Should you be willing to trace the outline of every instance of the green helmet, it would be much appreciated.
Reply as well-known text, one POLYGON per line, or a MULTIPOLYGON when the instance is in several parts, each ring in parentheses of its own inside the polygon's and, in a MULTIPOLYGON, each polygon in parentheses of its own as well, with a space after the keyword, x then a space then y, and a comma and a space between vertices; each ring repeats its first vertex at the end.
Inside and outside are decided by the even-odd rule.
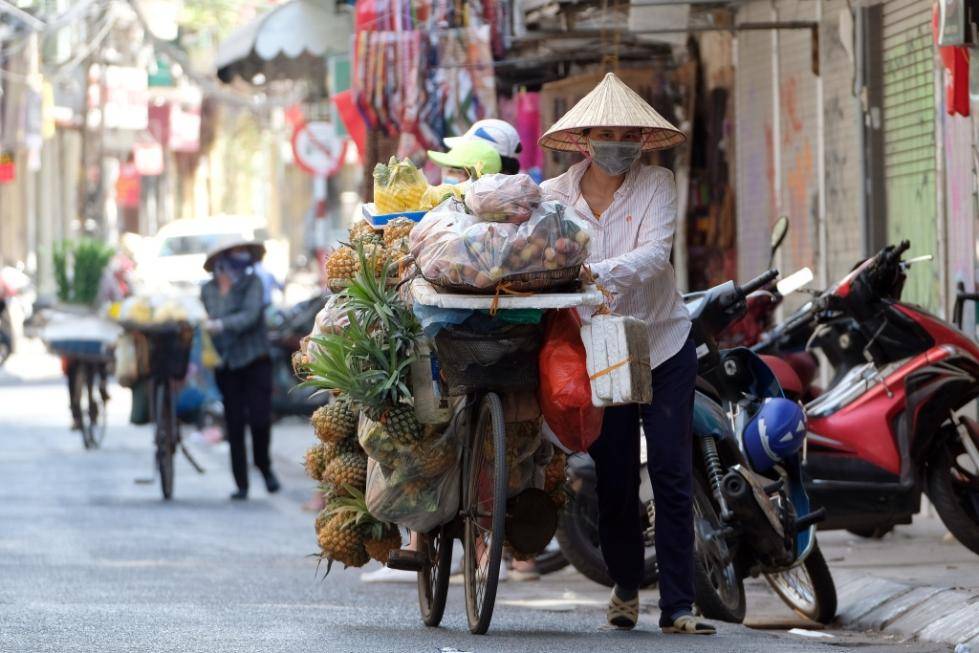
POLYGON ((490 174, 502 172, 502 162, 499 152, 485 141, 478 139, 471 139, 460 143, 447 152, 428 151, 428 157, 435 163, 443 167, 471 170, 476 170, 481 174, 490 174))

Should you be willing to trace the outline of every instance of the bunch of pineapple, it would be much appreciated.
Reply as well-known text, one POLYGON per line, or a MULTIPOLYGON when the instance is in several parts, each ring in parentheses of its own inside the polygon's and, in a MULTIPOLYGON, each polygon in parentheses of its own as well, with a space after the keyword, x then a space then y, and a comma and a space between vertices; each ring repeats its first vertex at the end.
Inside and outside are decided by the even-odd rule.
POLYGON ((331 561, 339 562, 348 567, 361 567, 371 559, 377 560, 383 564, 387 562, 390 551, 401 547, 402 538, 395 525, 375 519, 368 510, 363 492, 348 488, 348 496, 334 499, 318 516, 315 524, 318 543, 321 550, 321 556, 331 561))
POLYGON ((374 183, 374 203, 379 214, 388 214, 406 211, 415 211, 420 210, 424 193, 428 190, 428 182, 419 170, 407 159, 399 162, 395 157, 391 157, 388 164, 378 163, 373 171, 374 183))
POLYGON ((410 365, 416 354, 416 342, 420 334, 420 326, 408 307, 388 282, 392 272, 390 262, 383 258, 380 275, 368 259, 367 246, 358 246, 360 268, 343 293, 351 323, 340 333, 324 335, 317 340, 317 355, 310 360, 310 383, 317 387, 343 394, 356 404, 368 418, 381 424, 384 436, 398 445, 409 448, 424 439, 424 434, 415 414, 408 382, 410 365))
POLYGON ((356 429, 359 415, 355 408, 347 398, 340 396, 330 403, 317 409, 311 417, 314 432, 320 442, 308 451, 306 457, 306 469, 311 478, 323 484, 324 492, 337 496, 342 496, 346 494, 345 488, 349 487, 362 492, 365 488, 366 480, 367 457, 356 440, 356 429))
POLYGON ((400 217, 389 222, 384 231, 383 238, 386 256, 392 261, 396 263, 402 260, 410 253, 409 240, 409 236, 416 223, 408 218, 400 217))

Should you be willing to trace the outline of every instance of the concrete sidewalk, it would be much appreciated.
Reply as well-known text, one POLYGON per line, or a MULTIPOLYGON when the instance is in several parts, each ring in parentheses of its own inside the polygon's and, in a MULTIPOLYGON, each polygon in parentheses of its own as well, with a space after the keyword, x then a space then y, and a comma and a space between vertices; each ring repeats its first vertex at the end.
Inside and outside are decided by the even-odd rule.
POLYGON ((917 639, 954 645, 964 643, 979 652, 979 557, 953 539, 932 511, 932 515, 918 515, 913 525, 900 527, 880 540, 867 540, 842 532, 820 534, 820 542, 834 575, 839 597, 839 621, 845 628, 880 631, 905 639, 917 639))

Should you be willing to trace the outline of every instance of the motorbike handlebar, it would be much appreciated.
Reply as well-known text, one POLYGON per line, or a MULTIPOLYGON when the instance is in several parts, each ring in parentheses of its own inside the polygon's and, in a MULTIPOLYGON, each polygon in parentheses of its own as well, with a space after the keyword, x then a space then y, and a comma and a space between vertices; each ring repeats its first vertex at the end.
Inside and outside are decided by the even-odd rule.
POLYGON ((771 269, 746 283, 742 286, 740 288, 741 293, 745 296, 768 285, 779 276, 779 271, 776 269, 771 269))

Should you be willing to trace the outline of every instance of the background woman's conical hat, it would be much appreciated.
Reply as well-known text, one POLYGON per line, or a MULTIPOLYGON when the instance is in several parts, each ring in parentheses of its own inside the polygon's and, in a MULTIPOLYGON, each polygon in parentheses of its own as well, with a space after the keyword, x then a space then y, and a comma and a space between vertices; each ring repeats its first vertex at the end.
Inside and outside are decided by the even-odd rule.
POLYGON ((680 144, 686 140, 686 135, 660 115, 640 96, 613 73, 608 73, 598 85, 576 104, 540 138, 539 145, 550 149, 568 151, 581 151, 587 149, 587 139, 581 134, 584 129, 600 127, 620 127, 643 128, 643 151, 666 149, 680 144))

